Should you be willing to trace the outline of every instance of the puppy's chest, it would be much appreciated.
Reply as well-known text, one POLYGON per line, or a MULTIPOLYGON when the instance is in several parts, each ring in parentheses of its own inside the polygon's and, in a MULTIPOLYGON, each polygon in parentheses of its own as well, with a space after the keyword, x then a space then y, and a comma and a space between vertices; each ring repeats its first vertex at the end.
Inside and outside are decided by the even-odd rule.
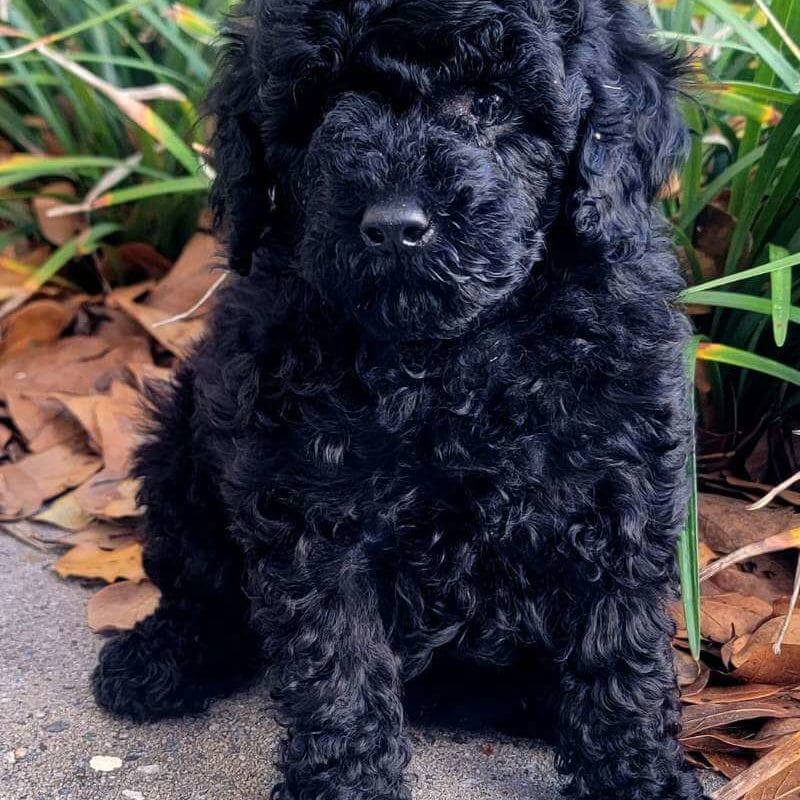
POLYGON ((336 389, 313 396, 294 395, 279 434, 283 464, 276 465, 281 484, 301 503, 313 497, 318 506, 322 495, 330 494, 326 506, 332 515, 372 508, 377 513, 389 508, 401 518, 405 508, 416 508, 416 513, 444 515, 463 512, 465 504, 473 503, 494 508, 524 488, 529 475, 540 470, 545 446, 537 425, 533 370, 510 361, 520 356, 509 347, 481 348, 480 357, 467 353, 421 363, 340 364, 337 379, 326 382, 336 389))

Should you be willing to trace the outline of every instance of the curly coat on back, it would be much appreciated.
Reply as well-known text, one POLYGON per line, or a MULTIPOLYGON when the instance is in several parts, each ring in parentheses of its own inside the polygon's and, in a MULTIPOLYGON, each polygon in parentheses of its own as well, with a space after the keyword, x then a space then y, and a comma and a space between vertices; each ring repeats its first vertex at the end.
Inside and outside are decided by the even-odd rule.
POLYGON ((230 36, 209 101, 218 122, 214 145, 217 173, 211 200, 238 279, 222 292, 209 333, 154 402, 155 430, 137 458, 147 527, 146 569, 164 595, 158 613, 104 647, 94 678, 95 697, 107 709, 141 720, 196 710, 266 668, 277 717, 285 725, 275 797, 281 800, 408 800, 409 746, 403 727, 402 683, 426 668, 435 652, 504 666, 543 652, 556 681, 558 767, 570 775, 569 794, 593 800, 700 797, 701 791, 676 742, 680 714, 669 645, 675 545, 687 501, 685 474, 691 427, 682 354, 690 329, 676 301, 683 281, 651 204, 682 153, 685 135, 673 105, 682 66, 654 44, 639 13, 622 0, 250 0, 231 20, 230 36))

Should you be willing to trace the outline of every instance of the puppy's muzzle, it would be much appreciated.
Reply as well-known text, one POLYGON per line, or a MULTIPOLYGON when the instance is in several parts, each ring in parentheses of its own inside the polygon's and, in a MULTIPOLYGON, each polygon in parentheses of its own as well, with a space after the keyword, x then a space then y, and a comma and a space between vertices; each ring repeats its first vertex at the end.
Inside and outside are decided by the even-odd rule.
POLYGON ((432 241, 434 232, 432 222, 418 200, 412 197, 395 197, 368 205, 363 215, 360 226, 361 234, 366 246, 372 250, 384 252, 399 252, 423 248, 432 241))

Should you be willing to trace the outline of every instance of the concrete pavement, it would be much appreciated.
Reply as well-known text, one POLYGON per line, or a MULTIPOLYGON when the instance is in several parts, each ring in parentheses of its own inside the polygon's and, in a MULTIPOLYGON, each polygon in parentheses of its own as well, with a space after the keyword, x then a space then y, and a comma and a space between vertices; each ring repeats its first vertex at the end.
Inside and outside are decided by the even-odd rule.
MULTIPOLYGON (((263 709, 263 693, 257 689, 217 703, 207 716, 169 721, 141 727, 107 716, 95 707, 88 689, 88 678, 101 640, 86 627, 84 606, 90 592, 78 582, 63 582, 49 568, 52 556, 29 548, 0 532, 0 800, 264 800, 274 779, 273 756, 276 728, 263 709), (120 760, 121 766, 106 774, 93 769, 89 761, 98 755, 120 760)), ((413 770, 419 778, 414 800, 526 800, 557 797, 558 781, 553 771, 551 750, 536 742, 509 738, 493 733, 473 734, 418 728, 412 730, 415 749, 413 770)))

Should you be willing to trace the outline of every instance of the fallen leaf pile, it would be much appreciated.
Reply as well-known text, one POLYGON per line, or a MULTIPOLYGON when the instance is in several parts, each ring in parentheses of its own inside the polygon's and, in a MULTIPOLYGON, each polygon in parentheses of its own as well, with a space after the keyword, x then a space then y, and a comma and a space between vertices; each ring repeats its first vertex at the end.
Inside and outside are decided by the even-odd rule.
MULTIPOLYGON (((116 258, 138 269, 143 281, 92 297, 51 282, 0 313, 0 527, 33 546, 64 551, 52 566, 59 577, 105 583, 88 601, 87 624, 99 634, 128 629, 157 608, 160 593, 144 574, 136 480, 130 477, 131 457, 141 434, 142 410, 140 391, 147 377, 169 378, 172 369, 203 329, 208 297, 221 280, 209 269, 218 248, 210 235, 198 232, 173 267, 144 244, 117 247, 116 258)), ((673 647, 684 706, 683 741, 691 760, 732 780, 717 796, 722 800, 771 800, 800 796, 800 616, 790 615, 800 528, 794 506, 800 505, 800 495, 788 488, 767 508, 750 512, 745 501, 757 499, 768 487, 719 473, 709 483, 728 495, 704 494, 700 502, 702 587, 702 657, 698 663, 690 656, 680 604, 673 606, 678 630, 673 647)), ((0 298, 18 298, 22 282, 13 270, 0 270, 0 298)), ((54 220, 48 237, 54 244, 73 234, 76 221, 68 216, 54 220)), ((41 201, 36 212, 45 215, 48 201, 41 201)), ((94 769, 114 769, 100 760, 94 769)))
MULTIPOLYGON (((156 609, 159 597, 157 588, 147 580, 142 564, 141 509, 136 505, 137 483, 130 475, 131 457, 142 434, 143 406, 140 392, 147 378, 168 379, 175 362, 202 331, 209 303, 186 315, 219 279, 211 270, 218 247, 212 236, 199 232, 190 241, 181 256, 158 280, 152 279, 98 296, 89 296, 50 285, 23 304, 0 313, 0 524, 7 532, 37 548, 65 550, 52 567, 63 578, 79 578, 108 584, 90 598, 87 610, 88 625, 98 633, 127 629, 156 609)), ((75 221, 60 216, 49 229, 54 243, 71 234, 75 221)), ((18 282, 14 272, 0 269, 0 293, 12 298, 18 282)), ((152 259, 146 245, 127 245, 129 258, 152 259)), ((49 200, 42 198, 36 213, 45 214, 49 200)))
POLYGON ((678 629, 673 648, 684 707, 682 741, 694 764, 716 770, 732 781, 717 794, 719 800, 763 800, 800 796, 800 614, 789 614, 794 583, 796 548, 800 547, 800 520, 791 507, 773 507, 749 511, 744 500, 706 493, 700 501, 701 570, 701 619, 702 653, 698 664, 689 653, 682 608, 677 602, 672 608, 678 629), (780 650, 775 645, 782 630, 780 650))

